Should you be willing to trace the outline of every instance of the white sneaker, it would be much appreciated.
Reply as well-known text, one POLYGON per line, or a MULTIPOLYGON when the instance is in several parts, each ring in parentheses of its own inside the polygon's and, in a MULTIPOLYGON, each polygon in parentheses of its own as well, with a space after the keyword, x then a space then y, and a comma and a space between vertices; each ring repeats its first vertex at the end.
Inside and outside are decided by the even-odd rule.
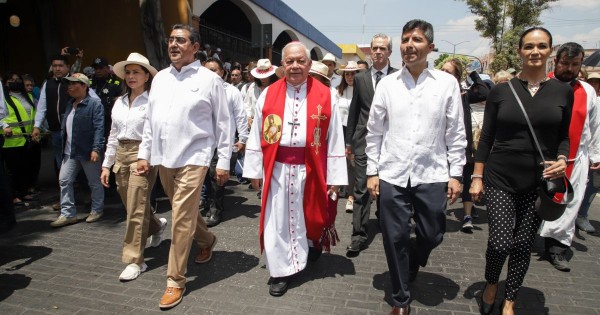
POLYGON ((142 272, 146 271, 147 267, 148 266, 144 263, 143 263, 139 265, 137 264, 133 263, 126 266, 126 267, 120 275, 119 278, 120 281, 128 281, 136 279, 142 272))
POLYGON ((160 218, 159 221, 161 222, 161 226, 159 230, 156 234, 150 236, 149 245, 151 247, 159 247, 163 239, 162 235, 167 226, 167 219, 163 218, 160 218))

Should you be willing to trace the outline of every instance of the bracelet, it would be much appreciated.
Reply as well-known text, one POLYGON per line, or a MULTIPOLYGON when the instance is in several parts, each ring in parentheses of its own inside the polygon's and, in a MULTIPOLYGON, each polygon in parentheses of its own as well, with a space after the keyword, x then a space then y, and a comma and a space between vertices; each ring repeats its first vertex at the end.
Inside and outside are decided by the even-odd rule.
POLYGON ((557 157, 557 161, 560 160, 565 160, 563 161, 568 162, 567 158, 564 156, 562 155, 557 157))
POLYGON ((471 176, 471 180, 474 178, 481 178, 482 180, 483 176, 482 174, 472 174, 471 176))

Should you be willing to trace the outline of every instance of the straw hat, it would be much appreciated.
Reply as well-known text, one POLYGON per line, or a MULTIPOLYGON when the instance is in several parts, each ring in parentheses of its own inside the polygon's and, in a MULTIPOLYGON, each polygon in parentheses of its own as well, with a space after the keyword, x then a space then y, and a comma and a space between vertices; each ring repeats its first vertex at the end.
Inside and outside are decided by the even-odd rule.
POLYGON ((600 79, 600 73, 594 72, 590 73, 589 73, 587 80, 590 81, 588 80, 595 79, 600 79))
POLYGON ((329 81, 331 79, 327 76, 329 68, 326 65, 321 62, 317 61, 313 61, 312 64, 310 71, 309 69, 309 74, 315 74, 323 77, 329 81))
POLYGON ((256 68, 252 69, 251 72, 252 76, 258 79, 262 79, 267 78, 276 73, 276 67, 274 67, 271 63, 269 59, 259 59, 257 63, 256 68))
POLYGON ((139 53, 134 52, 130 53, 126 61, 122 61, 117 63, 113 66, 113 71, 117 76, 121 78, 125 78, 125 66, 131 64, 136 64, 141 66, 145 68, 149 71, 152 76, 155 76, 158 71, 154 67, 150 65, 148 59, 139 53))
POLYGON ((89 87, 90 82, 88 77, 85 75, 81 73, 75 73, 68 77, 64 77, 63 80, 74 82, 78 82, 86 84, 89 87))
POLYGON ((337 62, 335 56, 331 53, 327 53, 323 58, 321 61, 321 62, 326 61, 331 61, 335 63, 337 66, 337 62))
POLYGON ((341 72, 348 71, 357 71, 362 72, 367 70, 365 69, 359 68, 357 62, 355 61, 348 61, 347 65, 342 65, 339 70, 338 68, 335 72, 339 75, 343 75, 343 73, 341 72))

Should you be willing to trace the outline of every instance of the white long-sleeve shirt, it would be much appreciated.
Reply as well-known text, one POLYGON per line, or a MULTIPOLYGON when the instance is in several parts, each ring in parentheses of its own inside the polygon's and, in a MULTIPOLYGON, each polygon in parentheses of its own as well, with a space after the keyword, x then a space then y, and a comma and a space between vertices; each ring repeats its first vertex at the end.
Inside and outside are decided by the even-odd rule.
MULTIPOLYGON (((242 93, 234 86, 228 83, 224 83, 228 103, 232 121, 232 126, 231 134, 233 138, 237 127, 238 137, 240 142, 245 143, 247 142, 249 132, 248 129, 248 121, 245 110, 242 93)), ((232 137, 232 144, 234 140, 232 137)))
POLYGON ((218 156, 217 169, 229 170, 232 143, 230 114, 225 91, 223 87, 223 80, 211 71, 201 66, 198 60, 177 70, 171 66, 157 73, 153 80, 152 88, 149 97, 149 104, 142 142, 139 149, 138 158, 148 160, 151 165, 160 165, 170 168, 176 168, 188 165, 209 166, 213 151, 216 146, 218 156))
POLYGON ((143 136, 144 125, 148 108, 148 92, 146 91, 134 99, 130 107, 129 104, 129 95, 125 95, 117 98, 113 107, 111 114, 112 121, 110 133, 107 142, 107 146, 102 167, 111 167, 115 161, 117 147, 120 140, 137 140, 141 141, 143 136))
POLYGON ((397 186, 407 187, 408 181, 413 186, 425 183, 447 182, 450 176, 462 176, 462 169, 466 162, 465 149, 467 144, 463 120, 461 95, 457 80, 452 76, 444 72, 428 68, 421 73, 416 83, 407 68, 403 67, 400 71, 384 77, 378 84, 373 100, 367 125, 368 131, 366 153, 368 158, 367 175, 379 175, 380 179, 397 186))

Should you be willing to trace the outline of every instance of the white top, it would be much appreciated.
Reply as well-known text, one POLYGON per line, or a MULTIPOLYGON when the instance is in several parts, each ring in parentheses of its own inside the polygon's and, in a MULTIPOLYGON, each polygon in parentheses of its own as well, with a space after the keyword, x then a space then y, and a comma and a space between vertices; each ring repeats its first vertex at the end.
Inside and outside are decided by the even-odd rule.
POLYGON ((463 167, 466 163, 465 150, 467 144, 463 121, 462 102, 458 82, 453 76, 441 71, 430 68, 424 70, 419 77, 416 84, 407 68, 403 67, 400 71, 385 77, 379 83, 374 96, 367 125, 368 130, 366 152, 368 158, 367 175, 379 174, 379 178, 397 186, 406 187, 410 178, 411 186, 427 183, 447 182, 450 176, 462 176, 463 167))
POLYGON ((264 90, 257 86, 255 82, 253 82, 248 86, 245 97, 246 111, 248 117, 254 117, 256 113, 256 104, 257 100, 261 94, 264 90))
MULTIPOLYGON (((45 119, 46 115, 47 108, 46 87, 46 82, 45 80, 41 88, 40 97, 36 106, 36 114, 35 118, 34 127, 39 128, 42 124, 45 119)), ((99 100, 100 99, 93 89, 89 88, 88 95, 92 98, 99 100)), ((61 84, 66 84, 61 81, 59 84, 59 90, 61 84)), ((58 102, 60 102, 60 92, 59 97, 58 102)), ((58 121, 60 122, 60 112, 58 121)), ((54 104, 54 106, 58 106, 58 104, 54 104)))
MULTIPOLYGON (((288 84, 286 94, 286 107, 282 120, 282 131, 279 145, 285 147, 304 147, 311 144, 306 144, 306 123, 307 119, 306 98, 306 81, 298 89, 288 84), (299 125, 292 125, 292 122, 299 123, 299 125), (295 109, 293 114, 292 108, 295 109)), ((345 151, 343 130, 336 105, 332 102, 330 123, 326 139, 328 152, 321 152, 318 154, 327 154, 327 167, 326 184, 331 185, 347 185, 347 175, 345 151)), ((266 97, 268 87, 260 96, 257 103, 257 113, 253 122, 249 138, 247 142, 243 176, 247 178, 253 178, 257 179, 263 177, 263 156, 261 146, 261 140, 263 133, 263 124, 262 111, 266 97)))
POLYGON ((151 165, 160 165, 170 168, 176 168, 188 165, 209 166, 215 147, 218 155, 217 169, 229 170, 231 151, 231 121, 222 79, 213 72, 201 66, 197 59, 196 61, 183 67, 178 71, 172 66, 162 70, 154 77, 151 91, 149 97, 149 103, 142 141, 139 148, 138 158, 148 160, 151 165))
POLYGON ((111 117, 112 121, 110 133, 107 142, 107 146, 102 167, 110 167, 115 163, 116 152, 119 140, 142 140, 144 124, 148 107, 148 92, 144 91, 143 93, 135 98, 130 108, 129 105, 129 95, 120 96, 116 100, 111 113, 111 117))
POLYGON ((381 71, 380 80, 384 78, 387 74, 389 67, 389 63, 388 63, 380 70, 378 70, 373 67, 370 68, 370 73, 372 77, 373 90, 374 89, 375 91, 376 85, 376 77, 377 77, 376 73, 379 71, 381 71))
POLYGON ((231 126, 232 130, 230 131, 232 138, 232 144, 234 141, 236 128, 237 128, 239 141, 243 143, 246 143, 248 136, 248 120, 246 115, 245 110, 242 94, 235 86, 228 83, 224 83, 224 86, 227 97, 227 101, 229 108, 232 122, 231 126))
POLYGON ((335 73, 334 73, 330 79, 330 87, 333 88, 337 88, 341 82, 342 78, 341 76, 335 73))
POLYGON ((342 92, 344 93, 340 96, 337 90, 332 88, 332 103, 336 104, 339 111, 341 121, 343 126, 347 126, 347 122, 348 118, 350 104, 353 96, 353 86, 349 86, 342 92))
POLYGON ((66 155, 70 155, 72 139, 72 132, 74 115, 77 108, 73 108, 70 112, 66 119, 66 133, 67 137, 66 138, 65 145, 63 153, 66 155))

